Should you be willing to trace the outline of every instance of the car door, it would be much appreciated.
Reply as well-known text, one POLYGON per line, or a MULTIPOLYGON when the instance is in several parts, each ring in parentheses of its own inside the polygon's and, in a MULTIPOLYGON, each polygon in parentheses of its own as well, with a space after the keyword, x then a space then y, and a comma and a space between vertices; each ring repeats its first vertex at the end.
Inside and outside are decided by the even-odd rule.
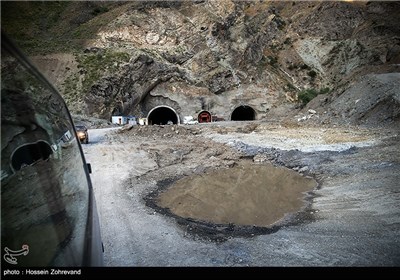
POLYGON ((37 267, 60 266, 101 266, 103 261, 99 222, 88 167, 74 129, 74 125, 65 102, 56 90, 2 32, 1 89, 1 235, 2 267, 31 266, 37 267))

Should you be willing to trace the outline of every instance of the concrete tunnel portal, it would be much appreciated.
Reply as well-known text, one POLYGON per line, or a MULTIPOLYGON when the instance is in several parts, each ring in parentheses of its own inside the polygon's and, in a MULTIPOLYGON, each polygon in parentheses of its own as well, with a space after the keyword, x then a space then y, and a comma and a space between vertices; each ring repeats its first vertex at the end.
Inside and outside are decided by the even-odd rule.
POLYGON ((147 116, 148 122, 148 124, 153 125, 162 125, 169 124, 169 122, 172 122, 172 124, 179 124, 180 120, 178 115, 174 109, 168 106, 162 105, 161 106, 153 107, 155 108, 151 109, 147 116))
MULTIPOLYGON (((180 124, 180 120, 179 116, 176 111, 172 108, 168 106, 164 105, 159 105, 161 106, 157 106, 150 110, 147 116, 149 126, 150 125, 157 125, 176 124, 180 124)), ((251 107, 246 105, 242 105, 237 107, 232 111, 231 118, 232 121, 248 121, 255 120, 256 116, 256 111, 251 107)), ((198 116, 198 122, 211 122, 212 118, 211 114, 207 111, 201 111, 198 116)))
POLYGON ((242 121, 255 120, 256 114, 255 110, 251 107, 246 105, 243 105, 236 107, 233 111, 231 115, 231 120, 234 121, 242 121))

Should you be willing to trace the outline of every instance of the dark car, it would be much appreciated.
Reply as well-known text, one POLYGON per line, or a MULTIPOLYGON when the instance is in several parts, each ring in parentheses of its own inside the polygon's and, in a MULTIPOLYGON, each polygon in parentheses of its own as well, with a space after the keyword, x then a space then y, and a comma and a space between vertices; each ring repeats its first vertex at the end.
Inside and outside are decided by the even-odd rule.
POLYGON ((81 143, 83 143, 88 144, 89 142, 88 130, 86 126, 82 125, 77 125, 76 127, 75 125, 76 132, 79 139, 81 143))
POLYGON ((86 162, 80 142, 76 136, 73 122, 65 102, 57 91, 2 32, 1 39, 1 248, 1 268, 30 267, 68 267, 103 266, 103 250, 100 233, 100 227, 93 190, 89 173, 90 167, 86 162))

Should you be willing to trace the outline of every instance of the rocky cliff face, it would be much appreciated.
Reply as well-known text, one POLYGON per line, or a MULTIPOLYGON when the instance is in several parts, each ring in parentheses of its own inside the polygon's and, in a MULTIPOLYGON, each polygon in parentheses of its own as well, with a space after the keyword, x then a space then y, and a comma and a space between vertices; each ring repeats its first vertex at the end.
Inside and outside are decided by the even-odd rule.
MULTIPOLYGON (((102 4, 69 2, 60 8, 60 16, 51 27, 41 29, 50 42, 55 30, 68 30, 62 26, 69 25, 71 30, 65 31, 63 39, 71 42, 69 50, 56 45, 47 55, 36 55, 35 47, 30 47, 31 56, 34 61, 60 89, 73 113, 109 119, 113 115, 119 114, 146 117, 152 109, 158 106, 167 106, 175 111, 181 119, 185 116, 196 117, 203 109, 223 119, 230 119, 234 109, 244 105, 254 109, 254 119, 279 119, 301 113, 311 108, 320 115, 319 120, 326 122, 332 118, 339 122, 357 121, 362 113, 364 119, 373 118, 369 123, 378 123, 377 114, 368 112, 381 108, 387 116, 378 117, 392 123, 399 120, 399 79, 397 74, 400 68, 400 2, 333 2, 215 1, 204 1, 124 2, 102 4), (303 108, 298 98, 306 88, 318 90, 323 88, 330 92, 318 97, 303 108), (356 103, 360 111, 352 110, 346 98, 356 103), (379 83, 391 84, 391 89, 383 90, 379 83), (386 106, 373 105, 384 99, 386 106), (362 94, 371 92, 372 99, 362 94), (374 103, 367 106, 364 102, 374 103)), ((23 33, 18 33, 16 37, 21 44, 27 46, 30 37, 23 33)), ((10 27, 13 20, 6 17, 2 25, 6 31, 16 32, 10 27)), ((24 4, 13 5, 8 4, 7 9, 23 11, 24 4)), ((42 3, 41 10, 51 7, 42 3)))

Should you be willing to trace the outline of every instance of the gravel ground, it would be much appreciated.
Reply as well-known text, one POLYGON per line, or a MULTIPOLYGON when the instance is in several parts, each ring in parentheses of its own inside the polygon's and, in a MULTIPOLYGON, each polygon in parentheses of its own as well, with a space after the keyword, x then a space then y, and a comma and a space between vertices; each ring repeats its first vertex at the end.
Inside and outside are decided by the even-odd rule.
POLYGON ((314 127, 298 126, 286 127, 278 124, 257 122, 222 122, 187 126, 136 126, 130 129, 89 129, 90 144, 83 145, 86 160, 92 164, 92 178, 98 207, 105 250, 104 257, 106 266, 400 266, 400 148, 398 131, 386 129, 368 129, 356 127, 314 127), (308 207, 284 219, 278 226, 266 231, 250 231, 245 234, 238 234, 238 228, 233 225, 233 230, 216 228, 211 225, 200 225, 194 221, 173 216, 152 204, 151 194, 180 178, 213 170, 232 167, 238 162, 249 159, 261 163, 266 161, 295 170, 304 175, 314 177, 320 185, 310 194, 308 207))

